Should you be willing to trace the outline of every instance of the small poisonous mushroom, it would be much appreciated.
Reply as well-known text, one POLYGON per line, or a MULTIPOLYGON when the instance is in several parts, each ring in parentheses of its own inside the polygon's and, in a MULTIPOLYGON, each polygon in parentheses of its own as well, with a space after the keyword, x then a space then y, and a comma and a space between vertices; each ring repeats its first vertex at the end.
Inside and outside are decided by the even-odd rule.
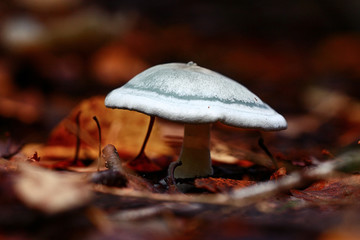
POLYGON ((211 123, 218 122, 237 127, 246 128, 252 128, 264 130, 281 130, 286 128, 287 124, 285 119, 244 86, 233 80, 218 73, 189 62, 190 63, 172 63, 157 65, 146 70, 137 75, 124 85, 112 91, 106 96, 105 103, 106 107, 133 110, 173 121, 185 123, 183 143, 181 153, 177 162, 173 163, 174 173, 174 179, 205 177, 213 174, 210 155, 210 129, 211 123))

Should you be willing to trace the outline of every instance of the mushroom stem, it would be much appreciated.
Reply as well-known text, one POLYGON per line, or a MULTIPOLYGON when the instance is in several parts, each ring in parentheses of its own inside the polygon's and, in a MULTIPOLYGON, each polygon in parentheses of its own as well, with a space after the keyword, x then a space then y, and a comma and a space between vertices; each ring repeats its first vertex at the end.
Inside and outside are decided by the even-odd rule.
POLYGON ((211 124, 185 124, 184 132, 184 136, 182 148, 180 156, 178 160, 175 164, 182 164, 175 168, 174 173, 174 178, 187 178, 204 177, 212 175, 213 171, 211 164, 210 151, 209 147, 210 145, 210 130, 211 124))

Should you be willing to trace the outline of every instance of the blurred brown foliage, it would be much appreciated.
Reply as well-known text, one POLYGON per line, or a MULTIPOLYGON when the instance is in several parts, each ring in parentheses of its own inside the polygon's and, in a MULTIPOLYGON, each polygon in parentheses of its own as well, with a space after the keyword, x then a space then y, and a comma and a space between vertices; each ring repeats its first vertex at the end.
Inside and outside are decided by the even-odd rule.
POLYGON ((232 239, 240 237, 266 239, 329 239, 358 238, 360 220, 358 216, 359 182, 357 173, 338 175, 313 183, 303 189, 292 189, 269 198, 260 199, 245 207, 237 207, 207 200, 214 195, 227 198, 232 190, 272 179, 275 183, 293 172, 313 167, 330 160, 339 154, 359 148, 360 134, 360 97, 359 93, 360 61, 360 6, 356 0, 336 1, 313 1, 309 0, 283 1, 193 1, 189 2, 160 0, 155 2, 138 0, 113 1, 55 0, 15 0, 0 2, 0 175, 0 238, 29 239, 81 238, 94 239, 232 239), (241 82, 286 118, 289 126, 287 130, 275 133, 266 133, 229 127, 218 123, 213 125, 211 147, 215 172, 212 178, 198 179, 190 183, 199 194, 194 199, 178 192, 166 177, 168 164, 180 153, 183 126, 158 119, 145 152, 149 161, 159 167, 150 173, 138 172, 144 159, 135 163, 135 168, 125 174, 130 183, 122 188, 111 188, 90 182, 93 173, 105 178, 117 177, 101 162, 101 173, 96 170, 98 154, 98 129, 91 117, 98 116, 103 136, 101 145, 114 144, 124 166, 137 155, 145 135, 149 117, 129 111, 105 109, 103 102, 105 94, 150 66, 167 62, 189 62, 212 69, 241 82), (62 172, 43 169, 59 162, 74 159, 77 137, 80 141, 79 158, 84 167, 62 164, 62 172), (261 136, 281 169, 275 169, 274 164, 256 143, 261 136), (79 125, 76 124, 76 115, 81 112, 79 125))

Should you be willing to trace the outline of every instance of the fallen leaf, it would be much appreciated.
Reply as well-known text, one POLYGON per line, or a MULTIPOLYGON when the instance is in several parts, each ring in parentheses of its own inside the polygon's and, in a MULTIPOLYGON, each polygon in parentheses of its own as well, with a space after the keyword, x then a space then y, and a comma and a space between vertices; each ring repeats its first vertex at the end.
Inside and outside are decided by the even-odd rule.
POLYGON ((36 209, 45 213, 52 214, 58 213, 76 208, 87 204, 91 198, 91 192, 85 180, 76 174, 61 172, 61 173, 48 170, 28 164, 19 164, 19 175, 16 179, 14 187, 16 194, 21 201, 25 203, 28 207, 36 209))
POLYGON ((164 170, 159 166, 157 165, 144 154, 141 154, 140 156, 134 159, 127 162, 126 165, 129 168, 134 171, 141 172, 154 172, 164 170))
POLYGON ((292 195, 295 197, 307 200, 313 202, 333 202, 335 203, 344 201, 357 203, 360 198, 360 175, 353 175, 343 178, 337 178, 329 180, 325 180, 317 182, 313 184, 309 187, 303 190, 297 190, 295 189, 291 190, 292 195))
POLYGON ((280 178, 281 177, 285 176, 286 174, 286 168, 282 167, 280 168, 275 172, 274 172, 270 178, 270 180, 275 180, 280 178))
MULTIPOLYGON (((79 159, 97 159, 98 155, 98 131, 97 126, 93 120, 93 116, 97 116, 100 123, 102 134, 102 144, 112 144, 116 146, 120 155, 125 156, 129 159, 133 158, 138 154, 144 139, 147 130, 149 119, 147 115, 133 111, 106 108, 104 104, 104 96, 98 96, 83 101, 78 106, 74 108, 70 114, 53 129, 46 145, 33 147, 25 147, 23 151, 26 155, 30 155, 37 151, 42 157, 42 161, 47 160, 56 160, 73 159, 75 154, 76 138, 76 126, 75 122, 77 113, 81 111, 80 124, 80 136, 81 142, 79 155, 79 159)), ((160 125, 156 120, 149 141, 145 150, 150 159, 164 156, 170 156, 174 155, 173 150, 166 143, 160 132, 160 125)))
POLYGON ((75 161, 72 159, 69 159, 65 160, 59 161, 53 164, 47 165, 43 164, 42 166, 46 166, 46 167, 58 170, 62 170, 76 168, 78 167, 83 168, 85 167, 85 164, 81 161, 75 161))
POLYGON ((243 167, 250 167, 256 164, 270 169, 274 168, 274 164, 268 156, 262 152, 256 152, 248 149, 258 145, 257 141, 260 136, 254 131, 242 131, 233 127, 232 128, 221 125, 216 125, 212 131, 211 148, 211 154, 214 164, 220 163, 221 164, 236 164, 243 167), (254 142, 251 144, 244 142, 238 140, 242 138, 248 142, 254 142))
POLYGON ((205 189, 211 192, 217 193, 222 192, 227 192, 233 189, 236 189, 246 187, 255 184, 255 182, 254 181, 240 180, 231 179, 219 178, 214 178, 211 177, 207 178, 200 178, 195 180, 195 187, 205 189))
POLYGON ((107 170, 96 172, 95 172, 91 175, 90 180, 91 182, 96 184, 100 184, 112 187, 120 187, 118 188, 126 187, 128 183, 127 175, 115 170, 107 170))

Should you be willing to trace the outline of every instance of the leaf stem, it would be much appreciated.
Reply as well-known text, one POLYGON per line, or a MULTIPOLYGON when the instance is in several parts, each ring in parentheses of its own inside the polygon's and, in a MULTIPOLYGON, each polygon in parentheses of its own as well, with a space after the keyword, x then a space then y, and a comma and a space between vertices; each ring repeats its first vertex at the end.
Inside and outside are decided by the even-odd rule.
POLYGON ((96 122, 98 130, 99 141, 98 156, 98 160, 97 171, 100 171, 100 167, 101 155, 101 129, 100 124, 96 116, 93 116, 93 120, 96 122))
POLYGON ((143 144, 139 153, 135 158, 136 159, 143 155, 145 150, 145 148, 149 139, 151 133, 155 120, 155 116, 150 116, 150 120, 148 128, 143 144))

